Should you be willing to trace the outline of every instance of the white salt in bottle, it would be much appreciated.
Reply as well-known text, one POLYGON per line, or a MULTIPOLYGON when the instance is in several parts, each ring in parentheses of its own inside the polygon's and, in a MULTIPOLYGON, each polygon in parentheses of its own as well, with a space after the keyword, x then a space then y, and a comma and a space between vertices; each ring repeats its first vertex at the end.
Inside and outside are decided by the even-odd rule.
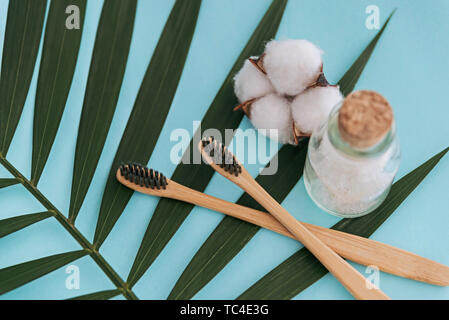
POLYGON ((326 122, 315 129, 310 139, 308 153, 304 173, 305 186, 310 196, 319 207, 332 214, 342 217, 356 217, 364 215, 376 209, 386 198, 400 163, 400 148, 396 137, 394 117, 391 107, 386 99, 376 92, 363 90, 352 93, 335 107, 326 122))

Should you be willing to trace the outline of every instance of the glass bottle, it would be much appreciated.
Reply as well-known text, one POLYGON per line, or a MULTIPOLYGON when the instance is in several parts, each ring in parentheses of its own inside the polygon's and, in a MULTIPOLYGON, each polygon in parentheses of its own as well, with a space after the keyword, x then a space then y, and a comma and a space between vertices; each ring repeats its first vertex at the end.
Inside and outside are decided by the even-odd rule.
POLYGON ((315 203, 324 210, 334 215, 347 218, 358 217, 369 213, 376 209, 386 198, 398 169, 400 161, 400 151, 393 114, 387 101, 379 93, 364 90, 353 93, 344 100, 335 106, 326 122, 317 127, 310 138, 309 147, 304 172, 304 180, 307 192, 315 203))

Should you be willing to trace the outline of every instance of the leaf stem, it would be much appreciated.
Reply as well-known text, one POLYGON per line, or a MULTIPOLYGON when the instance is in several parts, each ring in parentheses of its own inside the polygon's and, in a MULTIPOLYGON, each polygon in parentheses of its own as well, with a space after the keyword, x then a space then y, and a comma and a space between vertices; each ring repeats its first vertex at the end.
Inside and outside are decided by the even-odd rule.
POLYGON ((98 251, 82 234, 74 225, 71 221, 64 216, 43 194, 39 190, 39 189, 18 170, 0 153, 0 163, 32 194, 49 212, 53 213, 55 218, 88 253, 90 256, 103 271, 112 282, 121 292, 126 299, 131 300, 137 300, 138 298, 127 284, 117 273, 98 251))

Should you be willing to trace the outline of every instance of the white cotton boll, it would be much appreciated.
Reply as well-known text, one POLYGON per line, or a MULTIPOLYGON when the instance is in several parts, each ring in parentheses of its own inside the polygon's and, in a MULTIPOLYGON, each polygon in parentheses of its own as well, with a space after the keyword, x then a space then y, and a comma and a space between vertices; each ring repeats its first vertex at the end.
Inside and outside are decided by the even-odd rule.
POLYGON ((241 103, 249 100, 254 98, 258 98, 270 93, 274 92, 274 88, 266 76, 259 70, 248 60, 246 60, 242 69, 238 72, 234 78, 235 84, 234 89, 237 97, 241 103))
POLYGON ((343 97, 338 87, 334 86, 328 86, 326 87, 315 87, 307 89, 306 91, 296 97, 291 104, 292 116, 296 126, 301 132, 309 134, 312 133, 313 129, 325 121, 329 115, 334 106, 343 99, 343 97))
POLYGON ((263 58, 263 65, 269 79, 278 93, 293 96, 300 93, 315 82, 318 77, 322 67, 322 50, 307 40, 281 40, 279 41, 273 40, 266 44, 265 54, 263 58))
POLYGON ((270 94, 262 98, 258 99, 251 105, 250 116, 250 120, 255 127, 259 129, 266 129, 266 131, 262 130, 262 133, 275 140, 281 143, 289 143, 293 144, 293 121, 291 115, 290 107, 289 103, 286 99, 275 94, 270 94), (268 129, 277 129, 277 133, 272 132, 268 129))

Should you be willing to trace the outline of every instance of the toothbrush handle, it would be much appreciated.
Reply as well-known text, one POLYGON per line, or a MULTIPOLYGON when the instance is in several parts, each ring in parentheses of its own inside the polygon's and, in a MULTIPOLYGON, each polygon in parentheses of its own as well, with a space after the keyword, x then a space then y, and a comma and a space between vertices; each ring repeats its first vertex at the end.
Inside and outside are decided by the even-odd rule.
POLYGON ((256 182, 254 180, 246 186, 245 191, 247 192, 267 210, 299 240, 343 285, 356 299, 373 300, 389 300, 390 298, 377 288, 372 288, 368 287, 367 280, 355 269, 320 240, 301 223, 297 220, 289 213, 276 201, 256 182))
MULTIPOLYGON (((376 241, 344 232, 309 224, 302 222, 304 226, 339 255, 354 262, 367 266, 373 265, 378 266, 380 270, 403 277, 440 286, 449 286, 449 267, 401 249, 376 241)), ((171 180, 170 185, 175 186, 175 191, 170 194, 172 198, 210 209, 259 226, 289 237, 296 240, 295 236, 270 214, 234 203, 188 188, 171 180)))

